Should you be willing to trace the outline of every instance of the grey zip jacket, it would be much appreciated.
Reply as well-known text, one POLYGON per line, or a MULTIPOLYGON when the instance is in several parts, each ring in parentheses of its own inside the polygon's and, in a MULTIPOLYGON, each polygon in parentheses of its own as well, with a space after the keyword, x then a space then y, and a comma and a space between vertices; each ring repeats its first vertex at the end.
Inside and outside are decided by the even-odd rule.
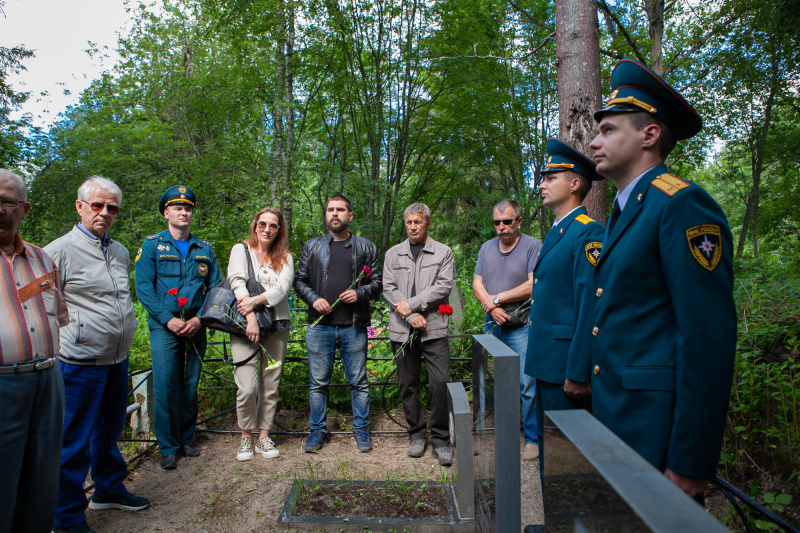
POLYGON ((60 276, 61 290, 69 311, 70 324, 60 329, 60 347, 59 358, 66 363, 81 365, 106 365, 122 362, 128 357, 137 323, 131 300, 130 285, 130 259, 128 249, 111 239, 104 255, 100 241, 90 238, 76 225, 70 232, 47 245, 44 249, 53 259, 60 276))

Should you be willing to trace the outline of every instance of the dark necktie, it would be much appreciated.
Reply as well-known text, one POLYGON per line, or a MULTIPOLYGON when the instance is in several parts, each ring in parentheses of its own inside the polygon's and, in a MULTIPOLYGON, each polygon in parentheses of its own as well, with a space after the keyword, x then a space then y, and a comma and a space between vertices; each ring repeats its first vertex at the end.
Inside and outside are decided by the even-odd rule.
POLYGON ((619 206, 618 199, 615 199, 613 204, 612 209, 611 217, 609 221, 609 235, 613 230, 614 226, 616 223, 621 213, 621 210, 619 206))

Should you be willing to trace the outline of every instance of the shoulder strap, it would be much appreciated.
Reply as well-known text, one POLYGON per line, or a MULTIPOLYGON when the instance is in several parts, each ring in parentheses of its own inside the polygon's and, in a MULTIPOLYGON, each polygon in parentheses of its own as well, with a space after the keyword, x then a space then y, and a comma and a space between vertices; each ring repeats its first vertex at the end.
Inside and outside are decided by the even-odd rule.
POLYGON ((247 260, 248 270, 248 280, 256 280, 255 274, 251 258, 249 254, 249 248, 247 244, 242 241, 238 241, 244 247, 247 260))

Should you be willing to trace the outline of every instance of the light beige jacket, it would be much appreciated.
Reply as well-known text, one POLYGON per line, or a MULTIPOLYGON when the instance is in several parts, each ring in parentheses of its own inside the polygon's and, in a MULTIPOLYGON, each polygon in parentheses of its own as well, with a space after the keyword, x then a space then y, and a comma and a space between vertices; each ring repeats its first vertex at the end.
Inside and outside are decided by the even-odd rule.
MULTIPOLYGON (((247 247, 257 280, 265 289, 264 293, 273 311, 273 320, 280 320, 289 319, 288 293, 294 279, 293 257, 289 254, 279 273, 272 269, 271 265, 266 268, 260 266, 252 247, 247 247)), ((244 246, 238 243, 231 250, 228 267, 228 278, 235 295, 238 301, 249 295, 246 285, 248 274, 247 258, 244 246)))
POLYGON ((404 342, 408 337, 412 329, 410 322, 419 314, 423 314, 427 322, 427 329, 422 332, 421 337, 422 341, 445 337, 447 333, 448 318, 439 314, 438 305, 447 303, 453 281, 453 255, 451 249, 428 236, 427 241, 414 262, 408 239, 388 250, 384 259, 383 282, 383 296, 392 308, 389 319, 390 341, 404 342), (413 313, 404 320, 392 311, 396 305, 406 299, 413 313), (415 297, 410 297, 413 286, 416 286, 415 297))

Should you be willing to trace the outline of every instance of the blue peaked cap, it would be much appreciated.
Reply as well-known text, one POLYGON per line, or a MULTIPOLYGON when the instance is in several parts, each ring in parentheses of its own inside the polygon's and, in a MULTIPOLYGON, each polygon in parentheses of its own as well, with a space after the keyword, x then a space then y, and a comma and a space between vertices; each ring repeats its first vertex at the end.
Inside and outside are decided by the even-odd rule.
POLYGON ((573 147, 557 139, 552 138, 547 141, 546 147, 548 156, 546 167, 540 172, 543 174, 557 172, 567 170, 571 170, 580 174, 590 180, 595 181, 605 179, 595 172, 595 168, 596 164, 573 147))
POLYGON ((615 66, 611 75, 611 94, 605 108, 594 113, 595 120, 600 122, 604 113, 646 112, 651 113, 667 125, 677 140, 684 140, 694 136, 702 129, 702 120, 694 108, 674 89, 661 78, 640 62, 630 59, 622 59, 615 66))

